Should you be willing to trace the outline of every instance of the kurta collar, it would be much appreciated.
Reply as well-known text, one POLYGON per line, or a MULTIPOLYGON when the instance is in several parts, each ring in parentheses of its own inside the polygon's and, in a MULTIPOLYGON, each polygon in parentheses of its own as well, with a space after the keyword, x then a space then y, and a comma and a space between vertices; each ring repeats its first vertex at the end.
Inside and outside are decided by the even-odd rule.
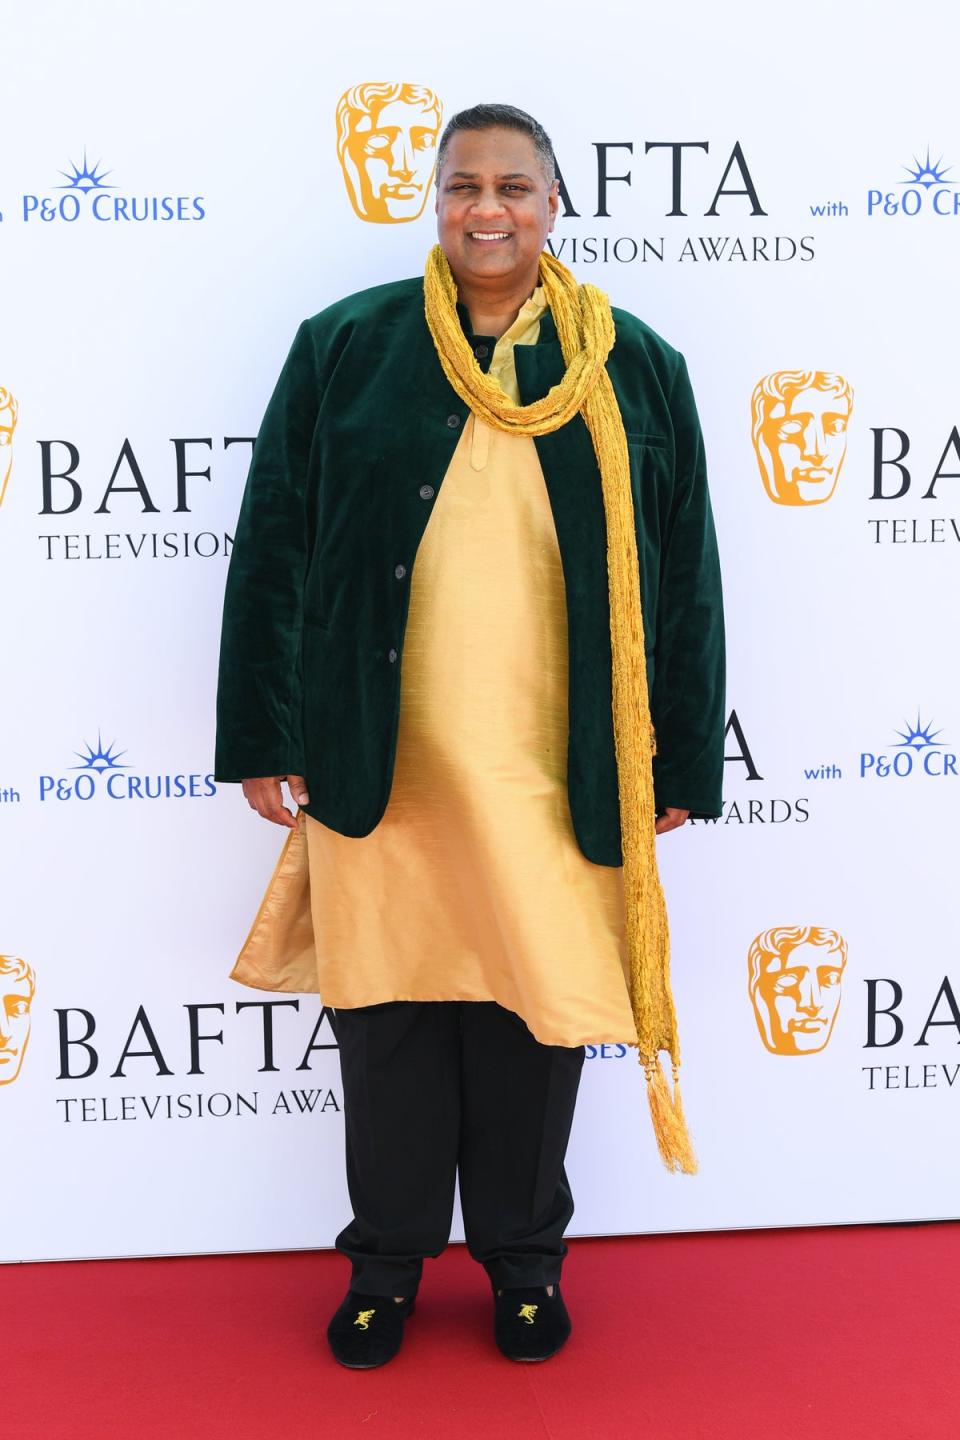
MULTIPOLYGON (((478 345, 486 348, 486 356, 477 355, 482 370, 487 371, 496 343, 496 337, 482 335, 474 333, 471 328, 469 312, 466 306, 457 300, 456 309, 464 333, 476 353, 478 345)), ((544 299, 540 312, 540 329, 536 345, 556 343, 557 339, 556 327, 552 314, 544 299)), ((517 318, 519 320, 528 306, 533 304, 537 295, 543 295, 542 287, 538 286, 531 297, 526 301, 517 318)))

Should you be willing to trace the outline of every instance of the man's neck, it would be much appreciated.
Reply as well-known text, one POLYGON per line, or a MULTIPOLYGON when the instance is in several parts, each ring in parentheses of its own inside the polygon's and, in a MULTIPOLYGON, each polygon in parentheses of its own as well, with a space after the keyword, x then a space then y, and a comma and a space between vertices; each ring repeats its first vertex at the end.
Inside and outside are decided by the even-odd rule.
POLYGON ((499 338, 510 328, 525 302, 529 299, 537 285, 538 277, 536 273, 519 284, 506 282, 496 285, 477 285, 469 279, 461 279, 455 276, 459 301, 467 308, 473 333, 499 338))

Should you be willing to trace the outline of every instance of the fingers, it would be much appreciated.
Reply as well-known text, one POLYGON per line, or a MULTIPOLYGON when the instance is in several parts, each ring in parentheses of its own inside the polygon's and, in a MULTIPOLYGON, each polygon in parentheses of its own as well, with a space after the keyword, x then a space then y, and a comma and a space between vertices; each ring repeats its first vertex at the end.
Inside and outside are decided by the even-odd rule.
POLYGON ((309 796, 305 779, 301 776, 291 775, 287 775, 287 782, 290 793, 295 803, 300 806, 306 806, 309 802, 309 796))
POLYGON ((294 828, 297 823, 293 814, 283 804, 280 777, 266 777, 243 781, 242 789, 248 803, 261 817, 279 825, 294 828))
POLYGON ((657 819, 655 829, 657 834, 662 834, 678 828, 684 824, 689 816, 689 811, 668 807, 663 814, 657 819))

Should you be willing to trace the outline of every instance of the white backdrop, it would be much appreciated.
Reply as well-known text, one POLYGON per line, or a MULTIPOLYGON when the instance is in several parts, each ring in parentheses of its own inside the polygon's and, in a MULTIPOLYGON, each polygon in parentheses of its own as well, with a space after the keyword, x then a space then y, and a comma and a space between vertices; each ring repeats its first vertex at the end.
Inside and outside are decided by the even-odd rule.
MULTIPOLYGON (((0 538, 4 695, 0 718, 1 952, 26 963, 0 976, 0 1129, 5 1157, 0 1259, 327 1246, 346 1217, 338 1059, 316 998, 267 997, 226 979, 283 836, 249 814, 236 787, 211 786, 215 668, 226 555, 261 411, 299 320, 350 290, 419 271, 433 235, 432 208, 405 224, 375 224, 354 213, 338 163, 334 114, 341 93, 368 80, 428 85, 449 114, 480 99, 508 99, 539 116, 553 136, 572 207, 554 236, 558 254, 685 352, 700 406, 724 568, 729 632, 729 739, 724 819, 664 838, 660 849, 671 909, 686 1102, 703 1169, 696 1179, 667 1176, 654 1153, 638 1066, 612 1046, 588 1059, 569 1160, 580 1233, 957 1216, 960 1186, 952 1138, 960 1095, 960 1021, 953 869, 960 693, 952 635, 960 522, 955 341, 960 142, 955 103, 910 38, 950 49, 942 6, 872 7, 869 23, 836 5, 778 11, 737 0, 726 7, 511 6, 509 34, 428 0, 412 15, 380 0, 343 13, 298 1, 199 6, 12 1, 4 21, 5 142, 0 157, 0 384, 19 405, 0 413, 0 538), (848 431, 826 448, 838 485, 827 503, 787 506, 767 497, 751 438, 751 395, 760 379, 786 369, 840 374, 854 393, 848 431), (748 990, 747 950, 758 933, 787 926, 825 926, 847 942, 839 1009, 812 1054, 776 1054, 763 1043, 748 990), (906 443, 911 486, 896 498, 875 498, 875 451, 895 457, 906 443), (682 157, 680 204, 670 184, 673 153, 682 157), (617 180, 598 205, 598 164, 617 180), (622 236, 617 259, 588 258, 622 236)), ((815 1034, 836 997, 834 974, 811 1009, 815 1034)), ((901 471, 880 469, 883 495, 902 488, 901 471)))

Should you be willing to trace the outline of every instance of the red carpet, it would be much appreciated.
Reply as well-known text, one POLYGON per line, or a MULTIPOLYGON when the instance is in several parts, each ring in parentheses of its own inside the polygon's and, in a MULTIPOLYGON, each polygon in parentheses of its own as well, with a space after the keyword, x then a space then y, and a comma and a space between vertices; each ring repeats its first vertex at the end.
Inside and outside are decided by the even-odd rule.
POLYGON ((491 1343, 487 1281, 459 1245, 429 1266, 401 1356, 379 1372, 347 1372, 333 1362, 323 1340, 324 1323, 345 1289, 346 1263, 331 1252, 5 1267, 3 1279, 3 1393, 0 1433, 17 1440, 268 1440, 438 1437, 539 1440, 899 1440, 956 1440, 960 1435, 959 1300, 960 1224, 574 1241, 564 1277, 575 1332, 564 1353, 543 1365, 518 1365, 501 1358, 491 1343))

